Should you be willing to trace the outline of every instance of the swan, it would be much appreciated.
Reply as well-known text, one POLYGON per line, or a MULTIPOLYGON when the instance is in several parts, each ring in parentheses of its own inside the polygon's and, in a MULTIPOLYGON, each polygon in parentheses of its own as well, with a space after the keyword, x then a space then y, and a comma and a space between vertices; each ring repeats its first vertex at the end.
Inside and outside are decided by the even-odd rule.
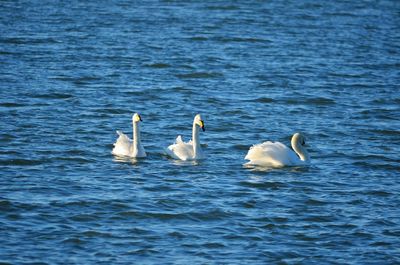
POLYGON ((174 144, 170 145, 166 150, 166 152, 171 158, 178 159, 186 161, 189 160, 196 160, 203 159, 204 157, 202 150, 200 146, 199 133, 200 128, 205 132, 204 122, 202 119, 200 114, 197 114, 194 119, 193 123, 192 132, 192 140, 188 142, 183 142, 181 135, 178 135, 174 144))
POLYGON ((305 144, 305 137, 300 133, 295 133, 292 137, 291 142, 292 150, 285 145, 279 142, 275 142, 267 141, 263 143, 254 145, 250 148, 247 154, 244 159, 249 161, 244 165, 253 165, 271 167, 296 166, 304 165, 309 163, 310 159, 307 151, 304 146, 305 144))
POLYGON ((118 156, 124 156, 135 157, 139 158, 142 157, 146 157, 146 153, 141 143, 140 131, 140 127, 139 125, 142 120, 141 116, 137 112, 132 116, 133 132, 133 140, 129 139, 129 137, 120 131, 116 131, 119 136, 117 140, 114 144, 114 147, 111 153, 118 156))

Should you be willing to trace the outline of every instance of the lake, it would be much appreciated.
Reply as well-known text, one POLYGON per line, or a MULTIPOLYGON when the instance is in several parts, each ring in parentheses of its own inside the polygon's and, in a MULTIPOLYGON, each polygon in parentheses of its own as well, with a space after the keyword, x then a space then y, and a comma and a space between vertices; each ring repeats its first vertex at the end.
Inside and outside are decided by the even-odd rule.
POLYGON ((400 259, 400 158, 400 1, 187 1, 0 1, 0 264, 400 264, 400 259), (290 138, 296 131, 305 134, 312 164, 305 167, 288 167, 273 169, 243 166, 246 153, 252 145, 269 140, 290 145, 290 138), (201 113, 207 131, 199 133, 206 159, 193 162, 177 161, 166 156, 164 150, 181 134, 185 140, 190 140, 193 118, 197 113, 201 113), (111 152, 119 129, 131 136, 132 116, 136 111, 141 114, 142 143, 149 157, 137 160, 112 156, 111 152))

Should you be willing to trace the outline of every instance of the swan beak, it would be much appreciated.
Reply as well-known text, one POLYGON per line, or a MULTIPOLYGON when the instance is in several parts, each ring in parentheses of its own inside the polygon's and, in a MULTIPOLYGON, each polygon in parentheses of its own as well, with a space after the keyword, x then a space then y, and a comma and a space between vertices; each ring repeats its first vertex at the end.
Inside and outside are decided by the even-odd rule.
POLYGON ((139 120, 142 122, 143 121, 140 115, 139 116, 139 120))
POLYGON ((201 119, 200 124, 200 126, 203 132, 205 131, 205 128, 204 123, 201 119))

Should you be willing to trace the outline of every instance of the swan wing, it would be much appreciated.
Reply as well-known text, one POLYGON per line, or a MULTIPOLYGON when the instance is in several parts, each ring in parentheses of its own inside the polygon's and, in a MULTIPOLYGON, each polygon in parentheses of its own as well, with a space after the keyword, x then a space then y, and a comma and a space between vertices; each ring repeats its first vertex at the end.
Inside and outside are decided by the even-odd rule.
POLYGON ((129 156, 132 144, 132 140, 126 135, 122 132, 121 131, 117 131, 117 133, 119 136, 116 142, 114 143, 114 147, 112 151, 112 154, 116 155, 125 156, 129 156))
POLYGON ((183 142, 182 137, 179 135, 176 139, 175 143, 169 146, 166 150, 167 154, 172 157, 176 159, 185 160, 189 160, 193 159, 194 155, 193 150, 193 144, 190 142, 183 142))
POLYGON ((293 165, 293 162, 299 159, 295 153, 289 148, 285 145, 279 142, 272 142, 268 141, 263 143, 252 146, 249 150, 245 158, 245 159, 250 161, 245 164, 254 165, 266 166, 277 167, 281 167, 287 165, 293 165))

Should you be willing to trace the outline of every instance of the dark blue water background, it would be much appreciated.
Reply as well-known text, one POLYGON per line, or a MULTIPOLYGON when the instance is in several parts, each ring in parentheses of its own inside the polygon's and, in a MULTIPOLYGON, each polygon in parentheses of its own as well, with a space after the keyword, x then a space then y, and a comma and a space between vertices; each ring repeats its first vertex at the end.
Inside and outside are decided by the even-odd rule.
POLYGON ((395 264, 400 262, 400 158, 400 1, 68 1, 0 1, 0 261, 12 264, 41 262, 45 264, 247 264, 395 264), (267 140, 277 140, 289 145, 291 135, 297 130, 306 134, 312 162, 311 167, 268 170, 243 168, 244 157, 250 145, 267 140), (207 158, 199 163, 180 163, 164 157, 163 150, 181 133, 187 141, 191 136, 191 123, 196 112, 203 115, 207 131, 200 135, 207 158), (131 134, 131 115, 138 111, 143 117, 142 138, 149 158, 138 161, 114 158, 111 153, 117 129, 131 134))

